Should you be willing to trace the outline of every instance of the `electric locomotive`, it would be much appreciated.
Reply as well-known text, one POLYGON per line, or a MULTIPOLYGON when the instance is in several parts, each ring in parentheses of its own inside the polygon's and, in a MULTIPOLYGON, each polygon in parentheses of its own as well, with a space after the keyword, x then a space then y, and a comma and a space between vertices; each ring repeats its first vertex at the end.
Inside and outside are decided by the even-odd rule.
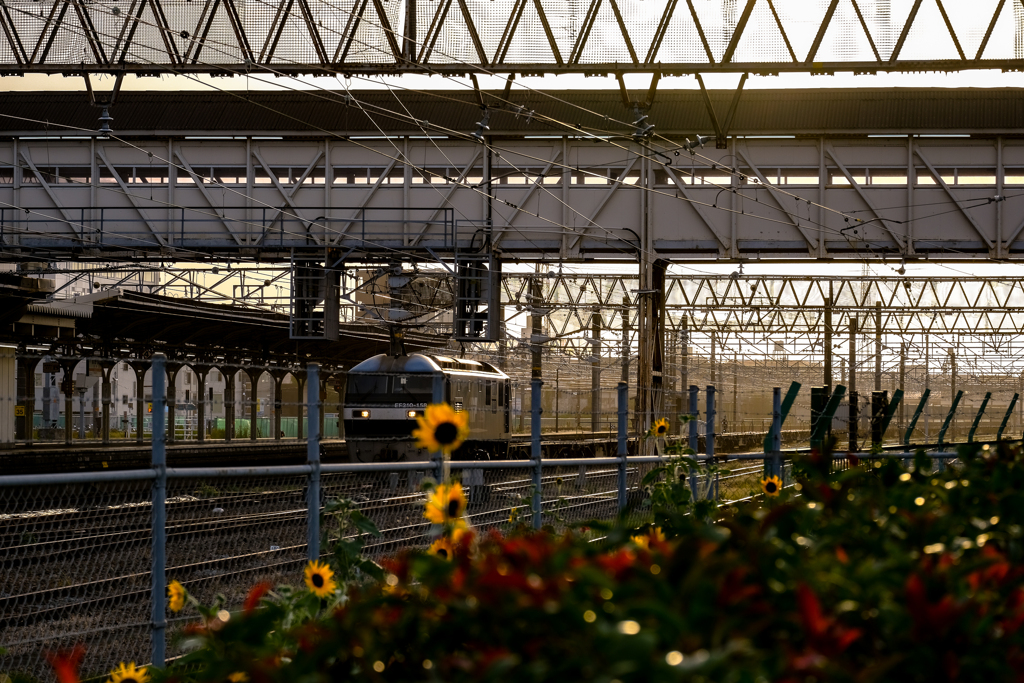
POLYGON ((453 459, 466 460, 506 459, 509 449, 511 385, 508 375, 486 362, 416 354, 397 356, 379 354, 360 363, 348 372, 344 411, 345 438, 351 459, 356 462, 428 461, 432 454, 416 446, 412 433, 418 424, 416 418, 423 415, 429 403, 448 402, 457 412, 466 411, 469 415, 470 437, 452 455, 453 459))

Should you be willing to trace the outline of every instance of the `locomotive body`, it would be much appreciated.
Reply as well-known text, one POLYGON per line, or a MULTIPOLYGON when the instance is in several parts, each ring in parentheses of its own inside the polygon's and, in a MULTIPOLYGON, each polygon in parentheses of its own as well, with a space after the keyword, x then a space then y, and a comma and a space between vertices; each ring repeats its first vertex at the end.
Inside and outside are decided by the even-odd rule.
POLYGON ((469 413, 470 438, 452 454, 453 459, 468 460, 504 459, 509 451, 511 386, 509 376, 486 362, 421 355, 393 356, 380 354, 362 362, 348 372, 344 411, 345 438, 352 462, 428 461, 432 454, 416 446, 411 432, 417 428, 416 416, 422 416, 428 403, 448 402, 457 412, 469 413))

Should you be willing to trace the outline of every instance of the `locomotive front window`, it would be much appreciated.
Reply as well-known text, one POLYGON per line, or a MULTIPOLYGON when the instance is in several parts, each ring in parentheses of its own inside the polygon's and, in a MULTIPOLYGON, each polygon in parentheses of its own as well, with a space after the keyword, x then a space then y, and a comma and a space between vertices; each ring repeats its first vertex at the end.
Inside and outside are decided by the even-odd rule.
POLYGON ((390 378, 386 375, 374 375, 350 374, 346 396, 346 404, 376 403, 392 403, 396 400, 389 390, 390 378))
POLYGON ((399 402, 414 403, 433 403, 433 377, 429 375, 408 375, 406 376, 399 376, 394 379, 395 400, 399 402))

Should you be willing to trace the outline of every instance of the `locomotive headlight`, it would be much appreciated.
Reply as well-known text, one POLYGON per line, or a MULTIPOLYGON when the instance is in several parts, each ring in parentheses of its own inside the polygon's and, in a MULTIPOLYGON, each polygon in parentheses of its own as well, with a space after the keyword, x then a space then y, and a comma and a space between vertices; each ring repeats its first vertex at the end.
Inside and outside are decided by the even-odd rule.
POLYGON ((417 411, 413 410, 411 410, 407 412, 407 416, 410 418, 415 418, 417 415, 417 411))
POLYGON ((359 412, 359 416, 362 418, 369 418, 370 416, 370 411, 368 410, 363 410, 359 412))

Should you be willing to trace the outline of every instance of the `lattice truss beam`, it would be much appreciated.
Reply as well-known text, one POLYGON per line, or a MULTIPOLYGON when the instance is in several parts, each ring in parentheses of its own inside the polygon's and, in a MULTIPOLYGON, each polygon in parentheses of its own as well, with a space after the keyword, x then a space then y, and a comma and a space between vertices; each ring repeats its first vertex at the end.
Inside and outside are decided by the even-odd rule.
MULTIPOLYGON (((857 372, 868 374, 862 380, 869 381, 878 355, 878 368, 888 381, 899 374, 901 363, 919 385, 930 372, 933 381, 948 382, 954 357, 960 381, 1004 379, 1014 391, 1024 376, 1024 346, 1019 337, 1024 331, 1024 281, 1012 278, 947 277, 854 277, 812 278, 788 276, 673 276, 666 281, 664 356, 666 378, 678 378, 682 345, 690 347, 689 371, 707 379, 714 364, 719 374, 732 363, 792 368, 821 376, 826 344, 831 343, 833 373, 837 381, 845 370, 849 351, 851 318, 857 318, 857 372)), ((600 315, 603 329, 599 352, 603 360, 612 361, 637 349, 637 301, 641 295, 636 276, 552 273, 539 275, 505 275, 504 282, 508 321, 522 323, 522 317, 535 311, 545 316, 550 345, 582 361, 594 361, 593 316, 600 315), (534 276, 543 279, 544 300, 536 304, 529 296, 529 283, 534 276)))
MULTIPOLYGON (((850 318, 857 318, 861 329, 872 326, 879 313, 885 334, 994 337, 1024 335, 1024 279, 959 276, 937 277, 905 276, 884 277, 860 276, 821 278, 771 275, 707 276, 670 275, 666 281, 666 326, 670 334, 679 334, 684 327, 690 332, 708 334, 774 333, 784 335, 822 333, 829 313, 836 338, 850 329, 850 318)), ((62 299, 79 282, 103 281, 105 286, 141 287, 148 293, 284 312, 288 305, 288 269, 272 265, 228 268, 142 267, 116 263, 106 267, 38 270, 39 275, 64 274, 55 296, 62 299)), ((602 314, 604 329, 619 330, 623 311, 629 311, 631 327, 635 329, 639 279, 634 275, 571 274, 553 271, 542 275, 504 274, 502 280, 506 324, 538 308, 549 321, 549 335, 560 339, 589 333, 592 313, 602 314), (536 276, 543 280, 544 301, 533 303, 528 286, 536 276)), ((345 321, 363 316, 386 321, 393 310, 395 319, 414 324, 434 324, 429 319, 448 313, 454 298, 453 278, 445 271, 437 268, 394 275, 390 268, 361 267, 347 269, 341 283, 345 321)))
MULTIPOLYGON (((724 276, 671 276, 667 279, 665 307, 669 329, 676 330, 685 316, 688 329, 695 332, 737 333, 771 331, 779 334, 818 332, 824 329, 826 312, 831 312, 831 323, 837 335, 849 328, 850 318, 857 317, 862 327, 881 310, 883 329, 892 334, 934 334, 1013 335, 1024 334, 1024 281, 1015 278, 955 277, 852 277, 814 278, 787 276, 724 276)), ((585 330, 590 310, 608 311, 614 316, 636 307, 638 281, 634 276, 574 275, 556 274, 544 280, 549 283, 543 306, 551 311, 552 320, 560 320, 554 331, 560 336, 572 329, 585 330)), ((527 276, 505 276, 506 302, 519 308, 528 307, 527 276)))
POLYGON ((740 0, 331 0, 134 0, 119 4, 114 0, 6 0, 0 7, 0 69, 6 73, 128 70, 142 73, 247 71, 263 68, 281 73, 425 73, 518 72, 532 74, 571 72, 598 74, 640 71, 668 74, 709 72, 810 73, 951 70, 1024 67, 1020 45, 1023 19, 1019 0, 740 0))

